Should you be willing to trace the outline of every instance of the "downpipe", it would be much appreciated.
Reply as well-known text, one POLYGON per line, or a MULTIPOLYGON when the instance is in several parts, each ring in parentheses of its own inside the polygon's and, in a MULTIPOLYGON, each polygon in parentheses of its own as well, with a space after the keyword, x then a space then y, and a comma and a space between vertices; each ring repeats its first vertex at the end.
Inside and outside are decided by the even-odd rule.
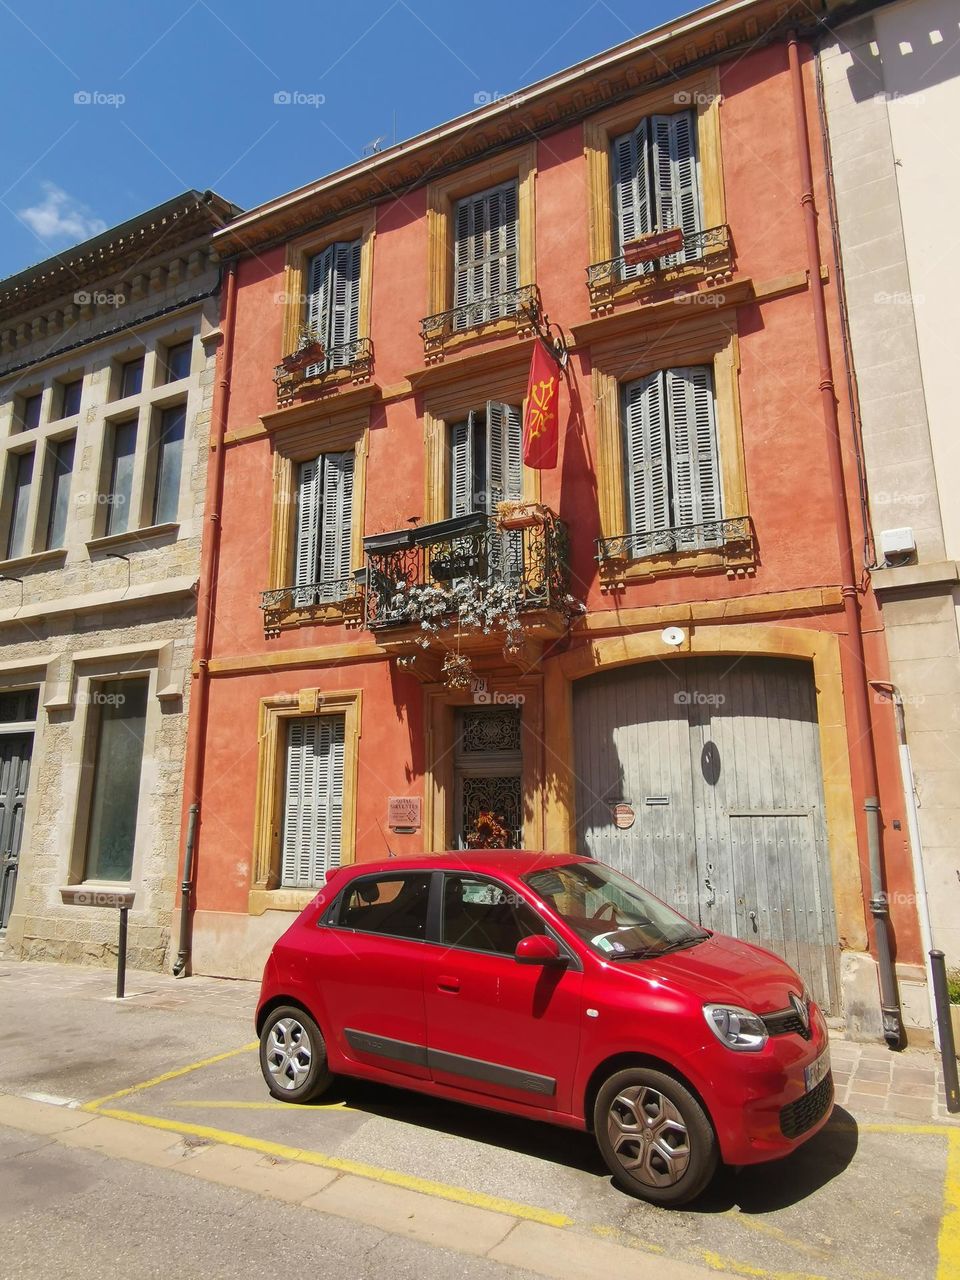
POLYGON ((859 732, 857 742, 866 797, 864 802, 871 890, 869 908, 873 920, 878 968, 882 1025, 885 1042, 892 1048, 899 1048, 904 1037, 889 937, 889 907, 884 887, 881 854, 877 764, 857 581, 852 548, 852 531, 843 470, 843 453, 829 339, 811 155, 800 55, 796 31, 789 31, 787 41, 788 64, 793 94, 795 125, 801 183, 800 201, 807 248, 808 270, 819 370, 819 385, 842 579, 841 590, 849 647, 856 670, 851 689, 856 706, 859 732))
POLYGON ((184 975, 191 951, 191 923, 194 849, 196 829, 199 810, 199 804, 195 802, 189 806, 184 858, 183 877, 181 885, 181 908, 179 932, 178 954, 172 970, 173 976, 180 977, 184 975))

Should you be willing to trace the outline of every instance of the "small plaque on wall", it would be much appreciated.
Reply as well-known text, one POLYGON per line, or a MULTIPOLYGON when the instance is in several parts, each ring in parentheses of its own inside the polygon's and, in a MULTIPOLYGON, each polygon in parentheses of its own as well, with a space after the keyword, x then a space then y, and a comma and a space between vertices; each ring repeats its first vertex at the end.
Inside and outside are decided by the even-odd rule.
POLYGON ((626 830, 632 827, 636 817, 634 809, 630 803, 622 802, 613 806, 612 814, 614 823, 617 828, 621 830, 626 830))
POLYGON ((407 833, 414 832, 420 829, 422 822, 422 797, 393 796, 388 798, 388 825, 394 832, 407 833))

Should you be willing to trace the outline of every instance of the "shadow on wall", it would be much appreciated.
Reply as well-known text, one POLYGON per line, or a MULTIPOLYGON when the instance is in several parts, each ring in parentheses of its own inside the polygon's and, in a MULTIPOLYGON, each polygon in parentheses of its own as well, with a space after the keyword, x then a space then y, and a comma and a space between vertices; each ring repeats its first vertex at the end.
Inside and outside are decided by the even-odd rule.
POLYGON ((881 94, 887 97, 918 97, 934 86, 960 76, 960 44, 955 0, 931 0, 925 4, 894 6, 845 26, 838 34, 841 48, 853 59, 846 72, 853 99, 858 103, 881 94))

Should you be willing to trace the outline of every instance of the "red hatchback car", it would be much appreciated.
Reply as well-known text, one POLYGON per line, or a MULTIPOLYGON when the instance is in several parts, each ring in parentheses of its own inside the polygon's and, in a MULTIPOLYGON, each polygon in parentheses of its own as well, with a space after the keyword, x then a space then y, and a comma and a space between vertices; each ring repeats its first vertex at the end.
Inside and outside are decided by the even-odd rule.
POLYGON ((528 852, 449 853, 351 866, 329 873, 327 884, 276 944, 265 968, 257 1017, 262 1073, 273 1096, 298 1104, 317 1097, 337 1073, 412 1088, 453 1100, 592 1132, 617 1183, 637 1196, 664 1205, 686 1203, 704 1189, 720 1159, 734 1166, 786 1156, 825 1124, 834 1103, 826 1025, 799 977, 783 960, 750 944, 700 929, 620 873, 589 858, 528 852))

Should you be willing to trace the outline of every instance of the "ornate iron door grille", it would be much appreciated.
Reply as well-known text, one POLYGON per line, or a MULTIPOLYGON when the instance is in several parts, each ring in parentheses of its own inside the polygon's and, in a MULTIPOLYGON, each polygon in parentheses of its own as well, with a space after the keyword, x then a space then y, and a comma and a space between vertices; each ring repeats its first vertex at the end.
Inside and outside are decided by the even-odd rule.
POLYGON ((523 808, 521 774, 522 763, 521 740, 521 714, 519 708, 479 706, 458 711, 455 759, 454 842, 457 848, 467 848, 467 837, 480 811, 489 811, 512 833, 512 847, 523 848, 523 808))

